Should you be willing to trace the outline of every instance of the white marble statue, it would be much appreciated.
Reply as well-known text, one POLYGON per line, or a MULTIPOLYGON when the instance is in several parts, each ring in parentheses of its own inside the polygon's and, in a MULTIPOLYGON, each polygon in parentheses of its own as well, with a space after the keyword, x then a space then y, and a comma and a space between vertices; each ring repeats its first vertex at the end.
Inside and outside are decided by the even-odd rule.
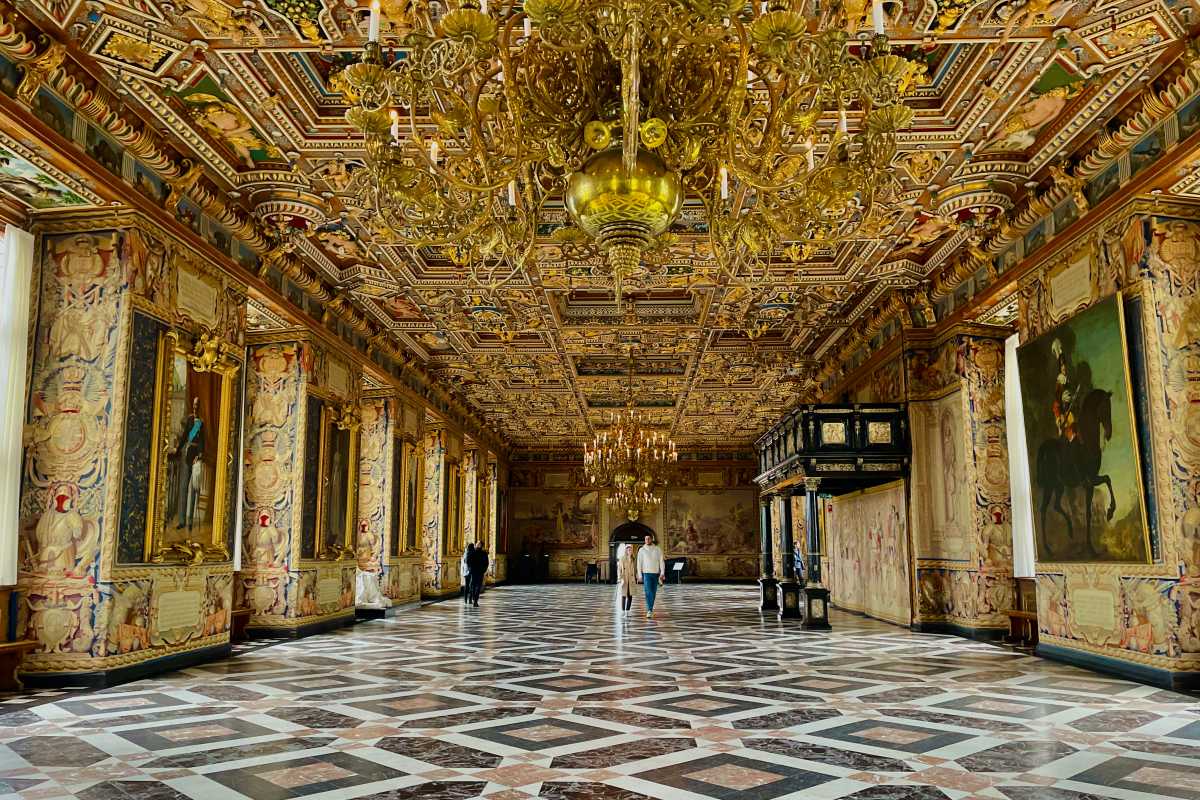
POLYGON ((378 577, 374 572, 370 572, 359 569, 357 573, 356 598, 356 607, 361 608, 384 609, 391 606, 391 600, 383 596, 380 590, 378 577))

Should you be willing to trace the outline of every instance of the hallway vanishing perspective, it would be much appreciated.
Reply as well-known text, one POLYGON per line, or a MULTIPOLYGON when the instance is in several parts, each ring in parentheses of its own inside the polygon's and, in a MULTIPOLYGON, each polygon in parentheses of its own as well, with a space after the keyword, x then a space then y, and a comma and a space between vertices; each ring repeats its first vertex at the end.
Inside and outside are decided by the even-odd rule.
POLYGON ((925 634, 837 612, 832 633, 809 633, 753 611, 753 589, 741 586, 669 586, 656 619, 618 618, 609 586, 505 587, 488 591, 477 611, 449 601, 306 640, 256 647, 230 659, 98 692, 71 694, 0 717, 0 796, 95 800, 202 798, 372 798, 384 800, 496 797, 767 800, 790 797, 872 800, 991 798, 1050 800, 1200 798, 1200 701, 1190 696, 1114 679, 958 637, 925 634))

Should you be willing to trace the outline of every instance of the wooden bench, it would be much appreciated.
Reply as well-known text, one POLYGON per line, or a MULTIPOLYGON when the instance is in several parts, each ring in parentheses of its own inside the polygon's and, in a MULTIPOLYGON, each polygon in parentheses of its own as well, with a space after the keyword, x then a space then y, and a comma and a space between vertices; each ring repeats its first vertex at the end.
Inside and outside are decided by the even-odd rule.
POLYGON ((239 642, 244 641, 248 638, 247 633, 247 627, 252 612, 250 608, 243 608, 239 609, 234 609, 231 613, 230 642, 239 642))
POLYGON ((1009 640, 1021 648, 1032 648, 1037 645, 1038 637, 1037 615, 1034 611, 1010 610, 1006 612, 1010 622, 1010 633, 1009 640))
POLYGON ((10 642, 0 642, 0 690, 5 691, 20 690, 24 688, 18 676, 18 671, 25 654, 40 647, 36 640, 18 640, 10 642))

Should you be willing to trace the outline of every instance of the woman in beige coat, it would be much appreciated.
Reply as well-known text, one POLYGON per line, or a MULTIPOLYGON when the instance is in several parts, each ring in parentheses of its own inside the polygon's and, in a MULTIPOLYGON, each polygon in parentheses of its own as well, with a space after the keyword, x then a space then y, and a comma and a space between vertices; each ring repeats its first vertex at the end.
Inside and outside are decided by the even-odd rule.
POLYGON ((632 546, 628 544, 621 544, 618 550, 617 557, 617 581, 618 595, 623 613, 628 613, 631 608, 636 569, 633 557, 632 546))

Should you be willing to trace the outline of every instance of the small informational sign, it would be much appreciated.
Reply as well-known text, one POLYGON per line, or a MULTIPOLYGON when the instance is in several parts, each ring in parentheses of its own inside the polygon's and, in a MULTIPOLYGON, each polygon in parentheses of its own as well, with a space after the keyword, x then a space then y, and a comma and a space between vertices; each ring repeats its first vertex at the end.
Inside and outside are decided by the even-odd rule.
POLYGON ((682 571, 684 567, 684 563, 680 562, 681 563, 676 563, 673 567, 674 571, 682 571))

